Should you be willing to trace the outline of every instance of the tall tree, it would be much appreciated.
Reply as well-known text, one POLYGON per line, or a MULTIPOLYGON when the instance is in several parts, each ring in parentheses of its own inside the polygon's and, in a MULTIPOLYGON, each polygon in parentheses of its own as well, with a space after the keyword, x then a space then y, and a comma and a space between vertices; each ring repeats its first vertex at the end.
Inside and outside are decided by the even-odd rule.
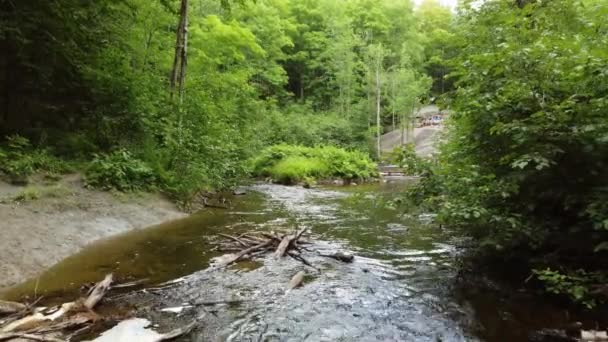
POLYGON ((176 86, 178 89, 179 102, 181 103, 183 100, 187 61, 188 15, 188 0, 181 0, 180 5, 179 20, 176 32, 176 37, 175 52, 172 70, 171 73, 171 95, 173 98, 176 86))

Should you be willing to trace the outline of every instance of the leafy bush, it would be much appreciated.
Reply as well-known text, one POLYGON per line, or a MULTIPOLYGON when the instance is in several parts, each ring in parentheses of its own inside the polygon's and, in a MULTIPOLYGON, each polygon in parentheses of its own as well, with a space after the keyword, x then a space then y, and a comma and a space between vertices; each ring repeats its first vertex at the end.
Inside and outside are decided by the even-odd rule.
POLYGON ((269 174, 278 182, 284 184, 292 184, 298 181, 325 177, 329 174, 328 166, 321 160, 317 158, 310 158, 299 156, 287 156, 287 157, 279 161, 273 166, 271 168, 269 174))
POLYGON ((108 154, 96 155, 86 171, 86 176, 85 181, 88 186, 96 187, 108 190, 112 189, 122 191, 152 190, 158 186, 158 178, 151 168, 144 162, 136 158, 127 150, 121 149, 108 154))
POLYGON ((253 160, 253 175, 270 177, 279 182, 289 184, 304 180, 311 181, 315 179, 321 179, 334 177, 349 180, 359 179, 366 180, 377 176, 377 166, 367 155, 357 151, 348 151, 340 148, 328 146, 309 147, 286 145, 275 145, 264 150, 258 157, 253 160))
POLYGON ((608 278, 605 273, 599 272, 587 272, 581 269, 565 274, 550 268, 539 270, 534 270, 533 273, 545 286, 548 292, 559 295, 565 295, 574 301, 582 304, 588 308, 592 308, 596 306, 598 302, 594 295, 601 292, 608 278))
POLYGON ((34 149, 31 145, 28 139, 17 135, 6 137, 6 143, 4 148, 0 148, 0 171, 9 177, 12 182, 17 183, 27 183, 29 176, 36 172, 45 171, 51 174, 55 174, 64 173, 71 170, 68 164, 61 160, 51 155, 47 150, 41 149, 34 149))
POLYGON ((549 2, 530 2, 522 9, 507 2, 493 1, 485 2, 478 8, 469 8, 462 12, 458 29, 460 39, 463 43, 460 55, 452 61, 457 88, 449 97, 453 112, 448 128, 448 143, 443 146, 439 167, 433 170, 433 176, 422 181, 415 196, 439 211, 438 218, 445 223, 462 229, 477 240, 480 251, 504 259, 526 262, 529 269, 559 269, 562 276, 549 272, 536 272, 551 292, 565 294, 576 301, 588 303, 590 275, 605 271, 608 254, 605 248, 608 237, 608 180, 606 173, 608 162, 608 71, 608 56, 601 47, 608 45, 608 35, 596 33, 595 29, 605 21, 606 2, 591 2, 588 7, 576 2, 557 0, 549 2), (577 36, 581 39, 564 41, 563 36, 577 36), (563 25, 563 17, 569 17, 568 25, 563 25))
POLYGON ((413 144, 407 144, 406 146, 400 147, 395 148, 391 156, 391 161, 399 166, 403 170, 405 174, 410 175, 419 175, 423 173, 428 172, 430 167, 430 162, 420 157, 416 154, 415 149, 413 144))

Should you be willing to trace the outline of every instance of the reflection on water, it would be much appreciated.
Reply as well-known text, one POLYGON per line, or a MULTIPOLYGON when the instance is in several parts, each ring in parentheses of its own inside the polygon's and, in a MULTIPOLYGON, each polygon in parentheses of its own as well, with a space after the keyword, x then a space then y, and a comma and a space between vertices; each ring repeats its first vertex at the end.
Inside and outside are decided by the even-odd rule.
MULTIPOLYGON (((390 183, 352 187, 307 189, 266 184, 255 185, 249 194, 233 201, 234 207, 228 210, 208 210, 185 218, 99 242, 56 265, 38 279, 34 279, 6 293, 4 297, 13 298, 34 294, 50 296, 57 292, 72 297, 80 284, 99 280, 105 273, 113 272, 119 280, 144 279, 153 284, 191 274, 184 283, 161 299, 152 298, 169 306, 190 302, 246 297, 252 303, 214 312, 206 318, 204 329, 185 340, 227 341, 524 341, 530 327, 536 327, 539 320, 530 319, 530 313, 541 316, 552 308, 517 304, 509 306, 496 296, 468 291, 455 291, 453 286, 457 271, 454 261, 460 250, 459 243, 452 233, 432 223, 432 216, 416 214, 399 206, 397 200, 405 184, 390 183), (307 251, 306 256, 320 271, 312 270, 290 259, 276 260, 271 257, 255 262, 244 262, 233 268, 217 272, 196 272, 207 268, 210 259, 220 254, 213 249, 218 232, 235 233, 253 230, 285 231, 308 226, 318 244, 314 248, 322 252, 343 250, 357 255, 354 264, 343 264, 307 251), (294 273, 304 269, 308 272, 305 286, 285 294, 285 285, 294 273)), ((545 328, 559 320, 553 317, 543 322, 545 328)), ((166 314, 153 311, 157 319, 166 314)), ((200 311, 204 309, 195 307, 189 310, 200 311)))

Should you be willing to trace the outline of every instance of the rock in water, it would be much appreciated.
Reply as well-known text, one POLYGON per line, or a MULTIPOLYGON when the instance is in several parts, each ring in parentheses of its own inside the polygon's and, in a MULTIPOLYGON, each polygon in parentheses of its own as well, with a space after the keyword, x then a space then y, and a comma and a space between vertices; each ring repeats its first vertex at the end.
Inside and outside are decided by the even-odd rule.
POLYGON ((6 301, 0 300, 0 314, 9 314, 18 312, 23 311, 27 309, 27 306, 23 304, 15 302, 6 301))
POLYGON ((300 271, 295 275, 294 275, 290 281, 287 286, 287 291, 289 291, 301 285, 304 279, 305 273, 304 271, 300 271))
POLYGON ((353 262, 354 258, 354 256, 350 254, 348 254, 341 252, 335 252, 337 253, 329 254, 319 254, 322 256, 331 258, 347 263, 353 262))
POLYGON ((120 322, 111 329, 106 331, 99 337, 90 342, 131 342, 135 341, 142 342, 154 342, 162 340, 162 335, 153 330, 146 328, 150 325, 150 321, 140 318, 134 318, 120 322))
POLYGON ((245 195, 247 194, 247 190, 244 188, 237 188, 233 191, 233 195, 242 196, 240 195, 245 195))

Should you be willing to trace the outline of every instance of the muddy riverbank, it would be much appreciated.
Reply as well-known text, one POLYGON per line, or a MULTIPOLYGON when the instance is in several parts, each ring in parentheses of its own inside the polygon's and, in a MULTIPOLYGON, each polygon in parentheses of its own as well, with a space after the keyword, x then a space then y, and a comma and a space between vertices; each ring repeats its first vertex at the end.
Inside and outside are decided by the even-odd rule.
POLYGON ((0 261, 0 290, 36 276, 49 267, 67 257, 79 251, 88 244, 99 239, 181 217, 186 216, 168 200, 157 194, 125 195, 114 195, 110 193, 85 188, 80 175, 71 175, 51 183, 40 180, 35 181, 27 187, 11 185, 0 181, 0 261))

